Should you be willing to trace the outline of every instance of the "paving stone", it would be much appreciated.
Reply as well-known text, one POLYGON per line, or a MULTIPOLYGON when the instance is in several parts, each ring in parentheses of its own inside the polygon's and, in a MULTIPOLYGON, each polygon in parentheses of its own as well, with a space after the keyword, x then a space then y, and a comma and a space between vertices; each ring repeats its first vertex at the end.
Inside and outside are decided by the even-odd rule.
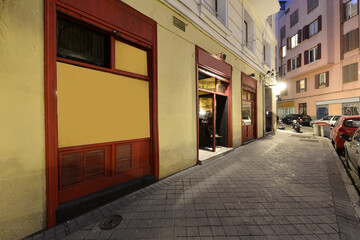
POLYGON ((281 133, 269 136, 239 148, 228 154, 204 165, 194 167, 169 177, 141 190, 69 222, 61 227, 39 235, 42 239, 51 238, 61 239, 64 234, 70 234, 68 239, 222 239, 268 239, 340 239, 355 239, 360 228, 342 180, 339 175, 335 161, 337 156, 333 154, 326 139, 316 138, 318 142, 309 144, 290 134, 281 133), (110 216, 116 212, 123 217, 123 221, 113 230, 100 230, 96 223, 105 216, 110 216))

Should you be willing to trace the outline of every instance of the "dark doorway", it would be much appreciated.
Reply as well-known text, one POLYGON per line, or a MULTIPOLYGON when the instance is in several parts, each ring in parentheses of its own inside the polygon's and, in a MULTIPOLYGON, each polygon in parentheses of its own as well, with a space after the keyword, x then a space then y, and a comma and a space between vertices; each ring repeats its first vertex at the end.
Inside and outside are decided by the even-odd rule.
POLYGON ((228 145, 228 99, 226 96, 216 95, 216 145, 218 145, 227 147, 228 145))

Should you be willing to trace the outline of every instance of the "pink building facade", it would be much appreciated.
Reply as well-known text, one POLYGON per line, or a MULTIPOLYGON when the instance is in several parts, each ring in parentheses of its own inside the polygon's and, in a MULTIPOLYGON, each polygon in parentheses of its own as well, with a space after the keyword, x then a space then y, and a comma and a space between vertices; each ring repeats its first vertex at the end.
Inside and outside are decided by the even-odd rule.
POLYGON ((295 113, 310 115, 314 119, 329 115, 358 115, 360 108, 360 98, 359 63, 360 59, 359 44, 359 7, 358 0, 294 0, 287 4, 285 8, 278 16, 278 48, 277 61, 279 81, 287 84, 287 88, 280 94, 277 104, 279 117, 283 117, 288 114, 295 113))

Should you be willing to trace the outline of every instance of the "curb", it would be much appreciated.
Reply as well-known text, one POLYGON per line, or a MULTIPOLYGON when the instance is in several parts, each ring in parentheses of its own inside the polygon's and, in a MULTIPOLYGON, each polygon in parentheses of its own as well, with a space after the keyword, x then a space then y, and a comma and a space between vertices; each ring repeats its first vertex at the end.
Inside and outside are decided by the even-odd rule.
POLYGON ((354 208, 356 216, 358 221, 360 221, 360 205, 359 207, 360 201, 360 197, 348 174, 343 162, 334 149, 329 139, 326 139, 330 149, 331 149, 331 153, 339 172, 347 192, 350 198, 352 207, 354 208))

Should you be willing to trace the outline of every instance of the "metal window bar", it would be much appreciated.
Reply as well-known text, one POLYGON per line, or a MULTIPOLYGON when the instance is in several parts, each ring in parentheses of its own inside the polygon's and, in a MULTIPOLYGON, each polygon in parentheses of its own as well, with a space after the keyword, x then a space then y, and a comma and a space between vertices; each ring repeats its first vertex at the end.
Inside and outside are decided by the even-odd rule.
POLYGON ((205 7, 207 9, 214 15, 223 23, 225 23, 225 21, 224 17, 219 14, 218 12, 217 5, 218 7, 218 2, 219 1, 215 0, 215 9, 213 9, 213 7, 206 1, 202 1, 202 3, 205 7))

